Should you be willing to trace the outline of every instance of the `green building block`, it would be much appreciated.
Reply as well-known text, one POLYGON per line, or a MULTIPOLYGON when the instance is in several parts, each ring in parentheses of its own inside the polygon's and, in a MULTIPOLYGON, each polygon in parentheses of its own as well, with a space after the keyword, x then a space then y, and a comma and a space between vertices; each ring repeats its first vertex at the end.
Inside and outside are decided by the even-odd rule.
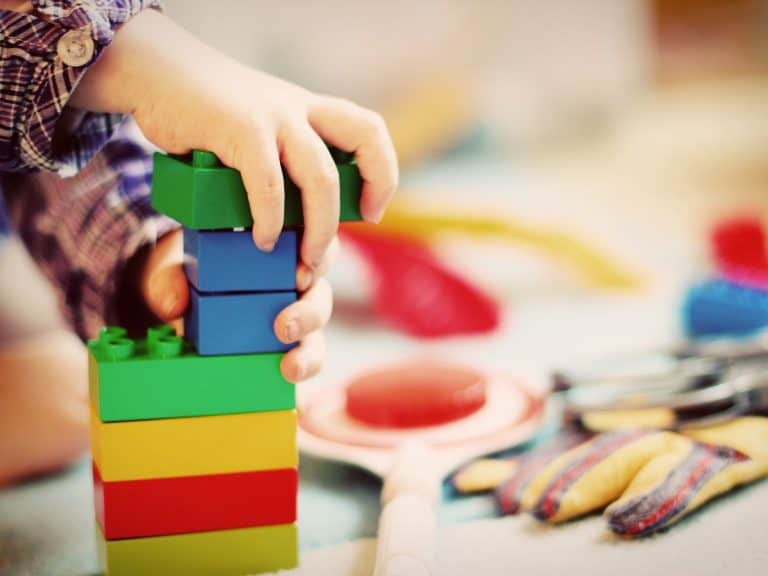
MULTIPOLYGON (((244 186, 239 172, 221 165, 216 156, 209 152, 195 151, 190 155, 182 157, 155 153, 152 188, 152 205, 154 209, 178 221, 187 227, 198 230, 244 228, 252 226, 253 222, 244 186)), ((362 179, 352 154, 332 149, 331 153, 337 165, 340 183, 340 221, 362 221, 359 206, 362 187, 362 179)), ((300 189, 286 177, 285 182, 285 210, 284 227, 303 226, 303 215, 300 189)))
POLYGON ((147 339, 137 341, 126 338, 124 329, 118 327, 104 328, 98 340, 89 341, 89 386, 91 402, 103 422, 109 422, 289 410, 295 408, 295 386, 283 378, 280 371, 281 353, 266 354, 211 356, 198 356, 188 341, 174 335, 170 326, 149 329, 147 339))
POLYGON ((100 528, 96 526, 97 554, 105 576, 170 576, 174 575, 195 576, 238 576, 294 568, 298 563, 298 542, 297 529, 294 524, 278 525, 207 532, 114 540, 105 540, 100 528))

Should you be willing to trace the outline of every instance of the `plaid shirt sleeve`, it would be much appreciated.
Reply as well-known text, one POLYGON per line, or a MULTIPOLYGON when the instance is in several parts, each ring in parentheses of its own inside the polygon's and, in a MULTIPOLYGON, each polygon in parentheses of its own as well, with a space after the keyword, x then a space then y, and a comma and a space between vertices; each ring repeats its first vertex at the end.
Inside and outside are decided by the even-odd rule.
POLYGON ((119 120, 118 116, 90 113, 82 114, 73 124, 71 136, 58 139, 64 145, 54 145, 54 136, 59 120, 66 110, 66 103, 83 75, 113 38, 115 29, 146 7, 157 5, 157 0, 32 0, 30 12, 14 12, 0 9, 0 78, 3 82, 0 97, 0 172, 15 172, 41 169, 71 173, 82 167, 93 154, 110 136, 119 120))
POLYGON ((94 335, 103 324, 120 321, 117 306, 123 271, 131 256, 177 225, 152 211, 149 199, 152 167, 151 148, 132 121, 114 115, 78 112, 65 106, 83 73, 111 41, 115 29, 140 10, 157 4, 152 0, 33 0, 31 13, 0 11, 0 193, 6 193, 12 222, 41 269, 57 289, 63 309, 71 325, 84 338, 94 335), (66 35, 75 36, 74 55, 66 52, 66 35))
POLYGON ((0 180, 8 201, 12 220, 28 250, 58 293, 62 310, 70 326, 84 339, 93 337, 104 324, 126 324, 127 320, 151 323, 157 320, 146 316, 146 310, 134 309, 129 312, 135 316, 126 320, 117 304, 122 295, 117 291, 125 286, 123 272, 129 259, 143 248, 154 244, 161 236, 178 227, 177 223, 153 211, 150 205, 150 190, 152 174, 152 147, 143 137, 134 122, 129 119, 122 123, 113 136, 75 176, 65 177, 53 172, 41 171, 25 174, 8 175, 0 180))

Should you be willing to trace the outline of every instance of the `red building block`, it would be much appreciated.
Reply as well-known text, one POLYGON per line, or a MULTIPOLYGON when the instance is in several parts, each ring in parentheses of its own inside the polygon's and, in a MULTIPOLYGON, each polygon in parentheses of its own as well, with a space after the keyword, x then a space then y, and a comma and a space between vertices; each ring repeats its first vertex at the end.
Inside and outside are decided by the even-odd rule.
POLYGON ((95 462, 92 466, 93 473, 95 506, 97 520, 107 540, 199 532, 293 523, 296 519, 296 508, 298 475, 296 468, 199 476, 103 482, 95 462))

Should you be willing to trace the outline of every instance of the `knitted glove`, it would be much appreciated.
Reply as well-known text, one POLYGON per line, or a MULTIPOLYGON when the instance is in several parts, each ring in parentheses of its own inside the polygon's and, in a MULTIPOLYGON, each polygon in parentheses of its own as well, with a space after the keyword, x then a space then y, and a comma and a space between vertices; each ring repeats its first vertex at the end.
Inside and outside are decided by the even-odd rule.
POLYGON ((739 419, 719 426, 686 432, 687 445, 654 457, 640 470, 618 499, 604 511, 610 527, 615 533, 628 536, 643 536, 670 525, 710 500, 737 487, 768 476, 768 418, 753 417, 739 419))
MULTIPOLYGON (((642 536, 668 526, 706 502, 738 486, 768 475, 768 418, 745 417, 714 427, 677 433, 663 431, 629 430, 606 433, 556 455, 557 445, 551 447, 543 460, 534 453, 516 462, 511 477, 506 478, 497 490, 499 507, 504 514, 528 511, 541 520, 553 523, 569 520, 604 508, 609 527, 619 535, 642 536)), ((456 479, 470 477, 471 467, 460 472, 456 479)))

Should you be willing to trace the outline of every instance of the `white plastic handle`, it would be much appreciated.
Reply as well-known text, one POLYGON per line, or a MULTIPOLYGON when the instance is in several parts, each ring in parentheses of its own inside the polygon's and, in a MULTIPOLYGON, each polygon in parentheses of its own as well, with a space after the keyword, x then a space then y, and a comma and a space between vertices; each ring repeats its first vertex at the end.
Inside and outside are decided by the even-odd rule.
POLYGON ((382 493, 383 508, 380 518, 374 576, 431 576, 433 572, 437 530, 435 506, 439 493, 439 482, 435 477, 435 467, 429 448, 421 444, 408 444, 398 450, 392 469, 386 479, 382 493))

